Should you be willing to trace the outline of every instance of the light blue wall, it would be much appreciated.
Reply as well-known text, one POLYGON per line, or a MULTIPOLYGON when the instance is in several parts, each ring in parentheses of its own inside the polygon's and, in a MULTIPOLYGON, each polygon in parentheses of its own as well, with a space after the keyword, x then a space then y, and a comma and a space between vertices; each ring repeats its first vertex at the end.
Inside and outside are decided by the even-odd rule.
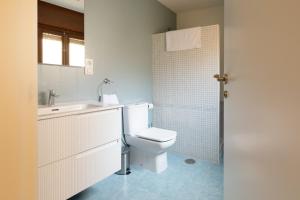
POLYGON ((94 59, 94 76, 84 76, 84 69, 41 65, 39 67, 39 103, 45 102, 43 96, 48 89, 54 89, 61 95, 57 100, 61 102, 68 101, 75 101, 97 99, 97 86, 103 79, 107 77, 115 82, 115 87, 121 103, 127 103, 139 101, 152 101, 152 33, 164 32, 169 28, 176 29, 176 15, 155 0, 89 0, 85 2, 85 25, 86 57, 94 59))

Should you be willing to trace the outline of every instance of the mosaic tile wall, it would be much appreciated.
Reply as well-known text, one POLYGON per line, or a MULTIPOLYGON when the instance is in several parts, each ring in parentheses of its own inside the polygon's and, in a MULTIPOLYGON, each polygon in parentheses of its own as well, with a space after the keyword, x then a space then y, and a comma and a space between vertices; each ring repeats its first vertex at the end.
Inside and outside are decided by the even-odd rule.
POLYGON ((178 153, 204 160, 209 160, 219 164, 220 140, 219 128, 220 93, 220 86, 217 81, 213 78, 214 74, 218 74, 220 69, 219 25, 202 27, 202 47, 198 49, 170 52, 166 52, 166 33, 153 35, 153 100, 154 104, 153 119, 153 125, 157 127, 164 128, 177 131, 178 134, 176 143, 171 150, 178 153))

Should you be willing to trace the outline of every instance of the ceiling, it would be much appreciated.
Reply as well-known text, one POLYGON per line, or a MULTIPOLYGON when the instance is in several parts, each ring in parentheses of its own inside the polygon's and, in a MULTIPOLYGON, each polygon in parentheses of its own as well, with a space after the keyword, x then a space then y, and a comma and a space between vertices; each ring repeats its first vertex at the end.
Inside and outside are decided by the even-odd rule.
MULTIPOLYGON (((212 6, 223 5, 224 1, 225 0, 157 0, 161 3, 176 13, 178 13, 186 11, 198 9, 210 7, 212 6)), ((43 1, 60 6, 83 13, 84 11, 84 0, 41 0, 43 1)))
POLYGON ((83 13, 84 13, 84 0, 41 0, 52 4, 53 4, 63 7, 73 10, 83 13))
POLYGON ((224 0, 157 0, 161 3, 176 13, 198 9, 205 8, 213 6, 222 5, 224 4, 224 0))

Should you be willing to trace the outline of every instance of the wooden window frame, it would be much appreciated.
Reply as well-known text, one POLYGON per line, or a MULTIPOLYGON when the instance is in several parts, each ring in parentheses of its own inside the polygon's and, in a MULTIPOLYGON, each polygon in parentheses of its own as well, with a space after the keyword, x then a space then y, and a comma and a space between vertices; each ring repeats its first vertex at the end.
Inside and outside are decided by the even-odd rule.
MULTIPOLYGON (((62 37, 62 65, 65 66, 70 66, 69 63, 69 44, 70 38, 78 39, 80 40, 84 40, 84 34, 80 32, 73 31, 65 29, 52 26, 39 23, 38 26, 38 60, 39 64, 43 64, 52 65, 52 64, 43 63, 43 57, 42 59, 43 53, 43 42, 42 44, 43 37, 43 33, 47 33, 57 35, 62 37)), ((77 67, 79 66, 75 66, 73 67, 77 67)))

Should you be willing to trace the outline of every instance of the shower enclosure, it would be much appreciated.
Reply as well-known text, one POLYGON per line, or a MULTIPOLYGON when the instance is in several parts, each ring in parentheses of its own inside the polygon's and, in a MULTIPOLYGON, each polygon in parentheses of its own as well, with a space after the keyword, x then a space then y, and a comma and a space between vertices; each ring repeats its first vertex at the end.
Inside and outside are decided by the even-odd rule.
POLYGON ((212 77, 216 74, 220 74, 220 34, 218 25, 201 27, 201 48, 188 50, 170 52, 166 51, 166 33, 157 34, 153 35, 153 102, 154 104, 153 119, 154 126, 177 131, 178 134, 176 143, 171 150, 178 153, 195 158, 219 163, 222 151, 222 140, 220 128, 221 125, 220 120, 220 84, 212 77))

